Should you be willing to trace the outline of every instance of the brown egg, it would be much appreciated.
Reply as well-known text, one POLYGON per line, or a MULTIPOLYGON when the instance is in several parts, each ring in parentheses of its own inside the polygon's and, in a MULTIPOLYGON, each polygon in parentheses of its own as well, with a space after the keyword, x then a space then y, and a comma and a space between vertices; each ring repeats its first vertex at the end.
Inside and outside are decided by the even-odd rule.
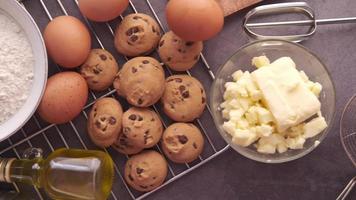
POLYGON ((49 55, 55 62, 63 67, 68 68, 72 68, 76 67, 80 65, 85 61, 89 54, 91 46, 91 39, 90 34, 88 30, 82 22, 76 18, 71 16, 61 16, 53 19, 47 26, 44 31, 44 38, 47 49, 49 55))
POLYGON ((166 16, 169 27, 174 33, 183 39, 187 41, 201 41, 209 39, 216 35, 222 29, 224 22, 224 17, 223 12, 219 4, 214 0, 170 0, 166 7, 166 16))
POLYGON ((65 123, 75 118, 81 112, 87 101, 88 93, 88 87, 86 82, 84 78, 79 74, 75 72, 63 72, 56 74, 49 78, 47 84, 43 97, 38 109, 39 114, 41 118, 50 123, 60 124, 65 123))
POLYGON ((111 20, 117 17, 128 7, 129 1, 127 0, 79 0, 79 8, 83 15, 90 19, 94 21, 101 22, 103 22, 111 20))

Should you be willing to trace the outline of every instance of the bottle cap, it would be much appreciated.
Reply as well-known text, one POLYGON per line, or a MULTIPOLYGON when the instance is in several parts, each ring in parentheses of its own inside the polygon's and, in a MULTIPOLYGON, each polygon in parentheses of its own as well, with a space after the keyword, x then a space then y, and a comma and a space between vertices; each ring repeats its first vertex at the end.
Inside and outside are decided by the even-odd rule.
POLYGON ((5 158, 0 158, 0 182, 6 182, 11 183, 10 176, 10 167, 13 161, 17 159, 13 158, 9 158, 11 159, 5 158))

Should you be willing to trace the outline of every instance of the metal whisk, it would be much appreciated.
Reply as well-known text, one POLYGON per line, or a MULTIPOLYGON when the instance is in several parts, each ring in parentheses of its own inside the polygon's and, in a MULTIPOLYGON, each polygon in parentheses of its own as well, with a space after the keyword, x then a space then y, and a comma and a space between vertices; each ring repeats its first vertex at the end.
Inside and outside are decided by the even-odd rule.
POLYGON ((243 26, 245 31, 251 38, 256 39, 282 39, 291 41, 295 42, 299 42, 307 39, 313 35, 316 31, 318 25, 334 24, 351 23, 356 23, 356 17, 339 18, 325 19, 316 19, 315 14, 313 10, 307 3, 303 2, 293 2, 289 3, 282 3, 266 5, 260 6, 255 8, 248 12, 244 19, 243 26), (291 25, 300 26, 310 26, 308 32, 303 34, 287 35, 273 35, 275 36, 267 35, 262 35, 257 33, 252 30, 258 28, 269 28, 274 27, 293 26, 291 25), (250 19, 254 17, 266 15, 277 14, 282 14, 285 13, 289 13, 301 14, 305 15, 309 19, 305 20, 291 21, 273 22, 253 23, 249 23, 250 19))

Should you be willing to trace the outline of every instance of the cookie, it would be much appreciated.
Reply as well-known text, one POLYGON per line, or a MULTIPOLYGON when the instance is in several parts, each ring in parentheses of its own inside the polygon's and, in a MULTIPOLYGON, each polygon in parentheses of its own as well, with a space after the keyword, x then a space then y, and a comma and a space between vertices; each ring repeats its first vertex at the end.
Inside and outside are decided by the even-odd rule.
POLYGON ((203 48, 203 42, 201 41, 195 42, 185 41, 177 36, 171 31, 170 31, 163 35, 159 43, 158 52, 161 59, 167 66, 176 71, 184 71, 189 69, 193 67, 198 61, 200 57, 200 53, 202 52, 203 48))
POLYGON ((167 128, 164 132, 162 139, 162 147, 163 151, 168 158, 174 162, 179 163, 188 163, 193 161, 198 158, 202 151, 204 146, 204 139, 202 135, 200 130, 194 125, 190 123, 174 123, 167 128))
POLYGON ((101 91, 105 90, 111 86, 119 69, 118 65, 114 57, 107 51, 103 49, 91 49, 89 56, 85 62, 85 63, 81 65, 80 70, 81 75, 84 77, 90 89, 97 91, 101 91))
POLYGON ((174 75, 166 78, 166 87, 163 95, 161 100, 163 104, 163 110, 172 120, 180 122, 188 122, 192 121, 200 116, 204 110, 206 103, 206 95, 203 87, 201 83, 196 79, 190 76, 186 75, 174 75))
POLYGON ((122 123, 122 117, 123 113, 122 108, 119 102, 113 98, 106 97, 98 100, 93 106, 91 111, 89 115, 87 127, 88 132, 91 139, 97 146, 103 147, 107 147, 114 143, 118 137, 121 131, 122 123))
POLYGON ((152 147, 159 142, 162 135, 163 129, 162 123, 160 119, 157 114, 153 111, 149 109, 145 108, 139 108, 133 107, 124 112, 123 117, 122 123, 123 131, 127 136, 129 141, 131 141, 134 146, 141 148, 148 148, 152 147))
POLYGON ((117 139, 112 145, 113 148, 119 152, 123 154, 129 155, 136 154, 143 150, 143 148, 141 148, 134 146, 130 140, 128 138, 126 134, 127 133, 121 133, 117 139))
POLYGON ((167 175, 167 163, 163 156, 155 151, 149 150, 151 151, 145 151, 139 154, 133 156, 126 162, 124 176, 127 183, 133 188, 139 191, 145 192, 146 191, 150 191, 156 188, 161 185, 164 181, 167 175))
POLYGON ((117 75, 113 85, 117 89, 117 93, 121 96, 125 97, 129 103, 135 106, 140 107, 147 107, 152 105, 158 101, 161 97, 164 91, 165 84, 165 80, 163 68, 157 60, 151 57, 137 57, 130 60, 124 64, 122 68, 117 75))
POLYGON ((153 51, 157 47, 161 34, 159 26, 155 20, 151 17, 145 14, 139 13, 131 14, 126 16, 119 25, 116 30, 115 35, 115 46, 118 52, 124 55, 131 57, 142 55, 146 55, 153 51))

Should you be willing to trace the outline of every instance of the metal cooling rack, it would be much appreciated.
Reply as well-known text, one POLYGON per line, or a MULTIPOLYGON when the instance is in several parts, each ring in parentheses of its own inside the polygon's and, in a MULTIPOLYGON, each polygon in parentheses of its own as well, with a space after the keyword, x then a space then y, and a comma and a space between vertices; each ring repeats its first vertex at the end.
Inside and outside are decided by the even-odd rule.
MULTIPOLYGON (((68 148, 99 149, 90 140, 87 136, 86 129, 87 114, 90 110, 96 99, 107 96, 111 96, 117 98, 126 110, 129 106, 126 101, 115 94, 115 89, 112 88, 103 93, 95 93, 91 91, 88 103, 82 111, 80 116, 66 124, 62 125, 48 124, 40 119, 36 114, 30 120, 18 133, 6 140, 0 143, 0 156, 7 157, 21 157, 20 153, 30 147, 38 147, 43 149, 45 157, 56 149, 61 147, 68 148)), ((152 191, 144 193, 140 193, 130 188, 124 180, 123 175, 124 164, 129 157, 121 154, 110 148, 101 149, 111 154, 115 164, 115 180, 109 199, 142 199, 180 178, 211 160, 229 148, 229 147, 221 138, 212 122, 212 114, 208 105, 201 118, 197 119, 194 123, 199 127, 204 134, 205 142, 205 146, 203 152, 196 161, 188 164, 178 165, 167 160, 169 165, 169 173, 164 184, 152 191)), ((77 17, 83 21, 92 33, 93 45, 97 48, 102 48, 111 52, 121 65, 128 59, 120 55, 116 52, 113 46, 113 42, 114 30, 117 24, 122 20, 123 16, 110 22, 98 24, 90 21, 83 17, 80 13, 77 6, 78 0, 22 0, 21 4, 28 10, 42 30, 47 23, 43 23, 42 19, 46 18, 47 22, 59 15, 72 15, 77 17)), ((156 19, 160 26, 163 32, 167 32, 163 16, 159 17, 167 1, 157 0, 131 0, 128 10, 123 14, 142 12, 150 15, 156 19)), ((210 85, 215 78, 214 74, 203 54, 201 54, 201 58, 197 66, 190 71, 185 71, 189 75, 193 75, 201 80, 206 90, 210 88, 210 85)), ((19 184, 13 184, 13 188, 18 191, 27 192, 36 194, 39 199, 49 199, 43 190, 19 184)), ((172 122, 164 115, 160 103, 152 106, 155 111, 160 114, 164 127, 167 127, 172 122)), ((49 75, 64 70, 50 61, 49 68, 49 75)), ((174 74, 166 66, 165 71, 167 76, 174 74)), ((154 149, 162 153, 158 144, 154 149)), ((158 58, 156 52, 150 56, 158 58)))

